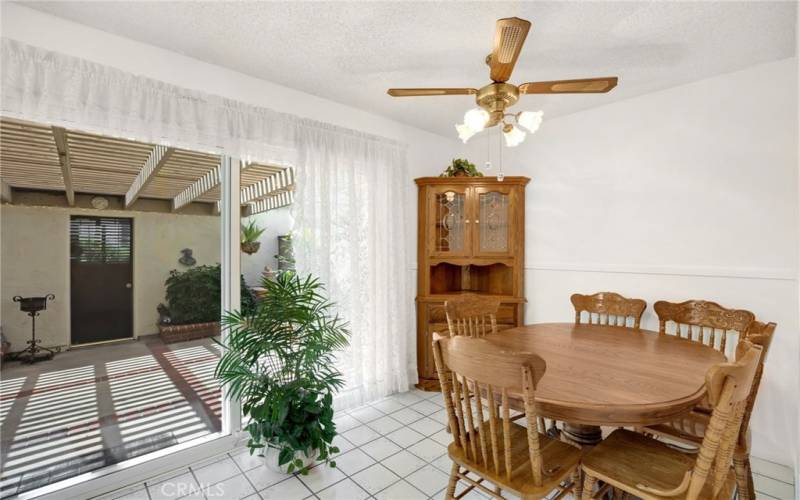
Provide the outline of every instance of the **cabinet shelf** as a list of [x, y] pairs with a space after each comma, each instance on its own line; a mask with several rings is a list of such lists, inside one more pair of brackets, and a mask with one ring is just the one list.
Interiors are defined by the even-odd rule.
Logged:
[[478, 264], [454, 265], [447, 262], [430, 266], [430, 294], [464, 293], [468, 292], [493, 295], [513, 295], [513, 267], [503, 264], [476, 265]]

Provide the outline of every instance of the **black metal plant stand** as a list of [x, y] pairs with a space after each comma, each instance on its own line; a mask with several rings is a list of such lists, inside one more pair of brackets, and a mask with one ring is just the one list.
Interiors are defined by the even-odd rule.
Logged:
[[35, 332], [35, 318], [39, 316], [39, 312], [46, 309], [47, 300], [55, 300], [54, 294], [49, 294], [43, 297], [25, 297], [17, 296], [13, 297], [13, 302], [20, 302], [20, 310], [27, 313], [32, 319], [32, 339], [26, 342], [30, 345], [24, 350], [9, 355], [13, 359], [17, 359], [22, 361], [26, 361], [31, 364], [37, 361], [52, 359], [57, 352], [60, 352], [60, 348], [52, 349], [39, 346], [42, 340], [36, 339]]

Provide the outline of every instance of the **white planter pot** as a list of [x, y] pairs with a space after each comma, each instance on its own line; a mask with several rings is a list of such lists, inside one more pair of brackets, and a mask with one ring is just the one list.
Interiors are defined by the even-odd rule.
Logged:
[[[264, 453], [265, 466], [270, 470], [277, 473], [289, 474], [288, 469], [290, 463], [287, 463], [281, 466], [279, 464], [279, 456], [280, 450], [275, 448], [267, 447]], [[303, 467], [314, 464], [319, 454], [319, 450], [314, 450], [309, 458], [301, 451], [295, 453], [293, 460], [300, 459], [303, 463]], [[293, 472], [297, 471], [296, 467]]]

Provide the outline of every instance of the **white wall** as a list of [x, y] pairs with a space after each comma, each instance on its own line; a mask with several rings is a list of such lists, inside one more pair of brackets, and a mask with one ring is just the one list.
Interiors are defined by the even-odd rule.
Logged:
[[70, 344], [70, 262], [69, 225], [70, 215], [86, 215], [133, 218], [133, 326], [134, 336], [157, 334], [157, 305], [165, 300], [165, 281], [172, 269], [188, 269], [177, 262], [183, 248], [191, 248], [198, 265], [219, 263], [221, 226], [219, 217], [131, 211], [23, 206], [3, 204], [0, 208], [0, 314], [4, 333], [15, 351], [25, 347], [25, 341], [30, 338], [30, 318], [19, 311], [19, 306], [10, 299], [16, 295], [27, 296], [54, 293], [56, 298], [37, 321], [37, 338], [41, 338], [44, 346], [66, 346]]
[[[796, 440], [798, 325], [797, 259], [798, 251], [797, 89], [796, 58], [770, 63], [559, 118], [544, 121], [541, 129], [517, 148], [504, 150], [505, 173], [531, 176], [526, 205], [526, 266], [527, 322], [564, 321], [571, 317], [570, 293], [612, 290], [649, 301], [701, 298], [751, 310], [761, 319], [779, 323], [753, 423], [754, 454], [788, 464], [794, 461], [792, 445]], [[486, 158], [485, 140], [479, 140], [461, 148], [459, 155], [482, 161]], [[658, 328], [656, 319], [650, 307], [643, 322], [646, 328]], [[536, 98], [524, 97], [522, 108], [536, 109]]]
[[286, 235], [290, 233], [293, 227], [293, 222], [290, 205], [258, 214], [242, 219], [242, 224], [247, 224], [251, 220], [255, 220], [258, 226], [266, 229], [259, 239], [261, 243], [259, 251], [253, 255], [241, 254], [241, 268], [247, 284], [251, 286], [259, 286], [266, 265], [275, 271], [278, 267], [276, 256], [278, 252], [278, 236]]

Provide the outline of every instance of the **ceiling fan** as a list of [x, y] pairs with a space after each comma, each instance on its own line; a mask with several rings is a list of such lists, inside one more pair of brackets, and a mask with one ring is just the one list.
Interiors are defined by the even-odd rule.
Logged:
[[614, 88], [618, 81], [618, 77], [607, 77], [522, 83], [520, 86], [508, 83], [531, 25], [530, 21], [514, 17], [497, 20], [494, 47], [491, 54], [486, 57], [486, 63], [490, 69], [491, 83], [478, 89], [474, 88], [391, 88], [387, 92], [390, 96], [397, 97], [454, 95], [475, 95], [478, 107], [466, 112], [463, 124], [455, 125], [460, 137], [466, 144], [468, 139], [485, 128], [492, 127], [502, 122], [504, 135], [507, 146], [516, 146], [524, 140], [526, 133], [507, 121], [507, 117], [514, 117], [518, 125], [534, 133], [542, 122], [542, 111], [524, 111], [516, 114], [506, 113], [506, 109], [514, 105], [522, 94], [605, 93]]

